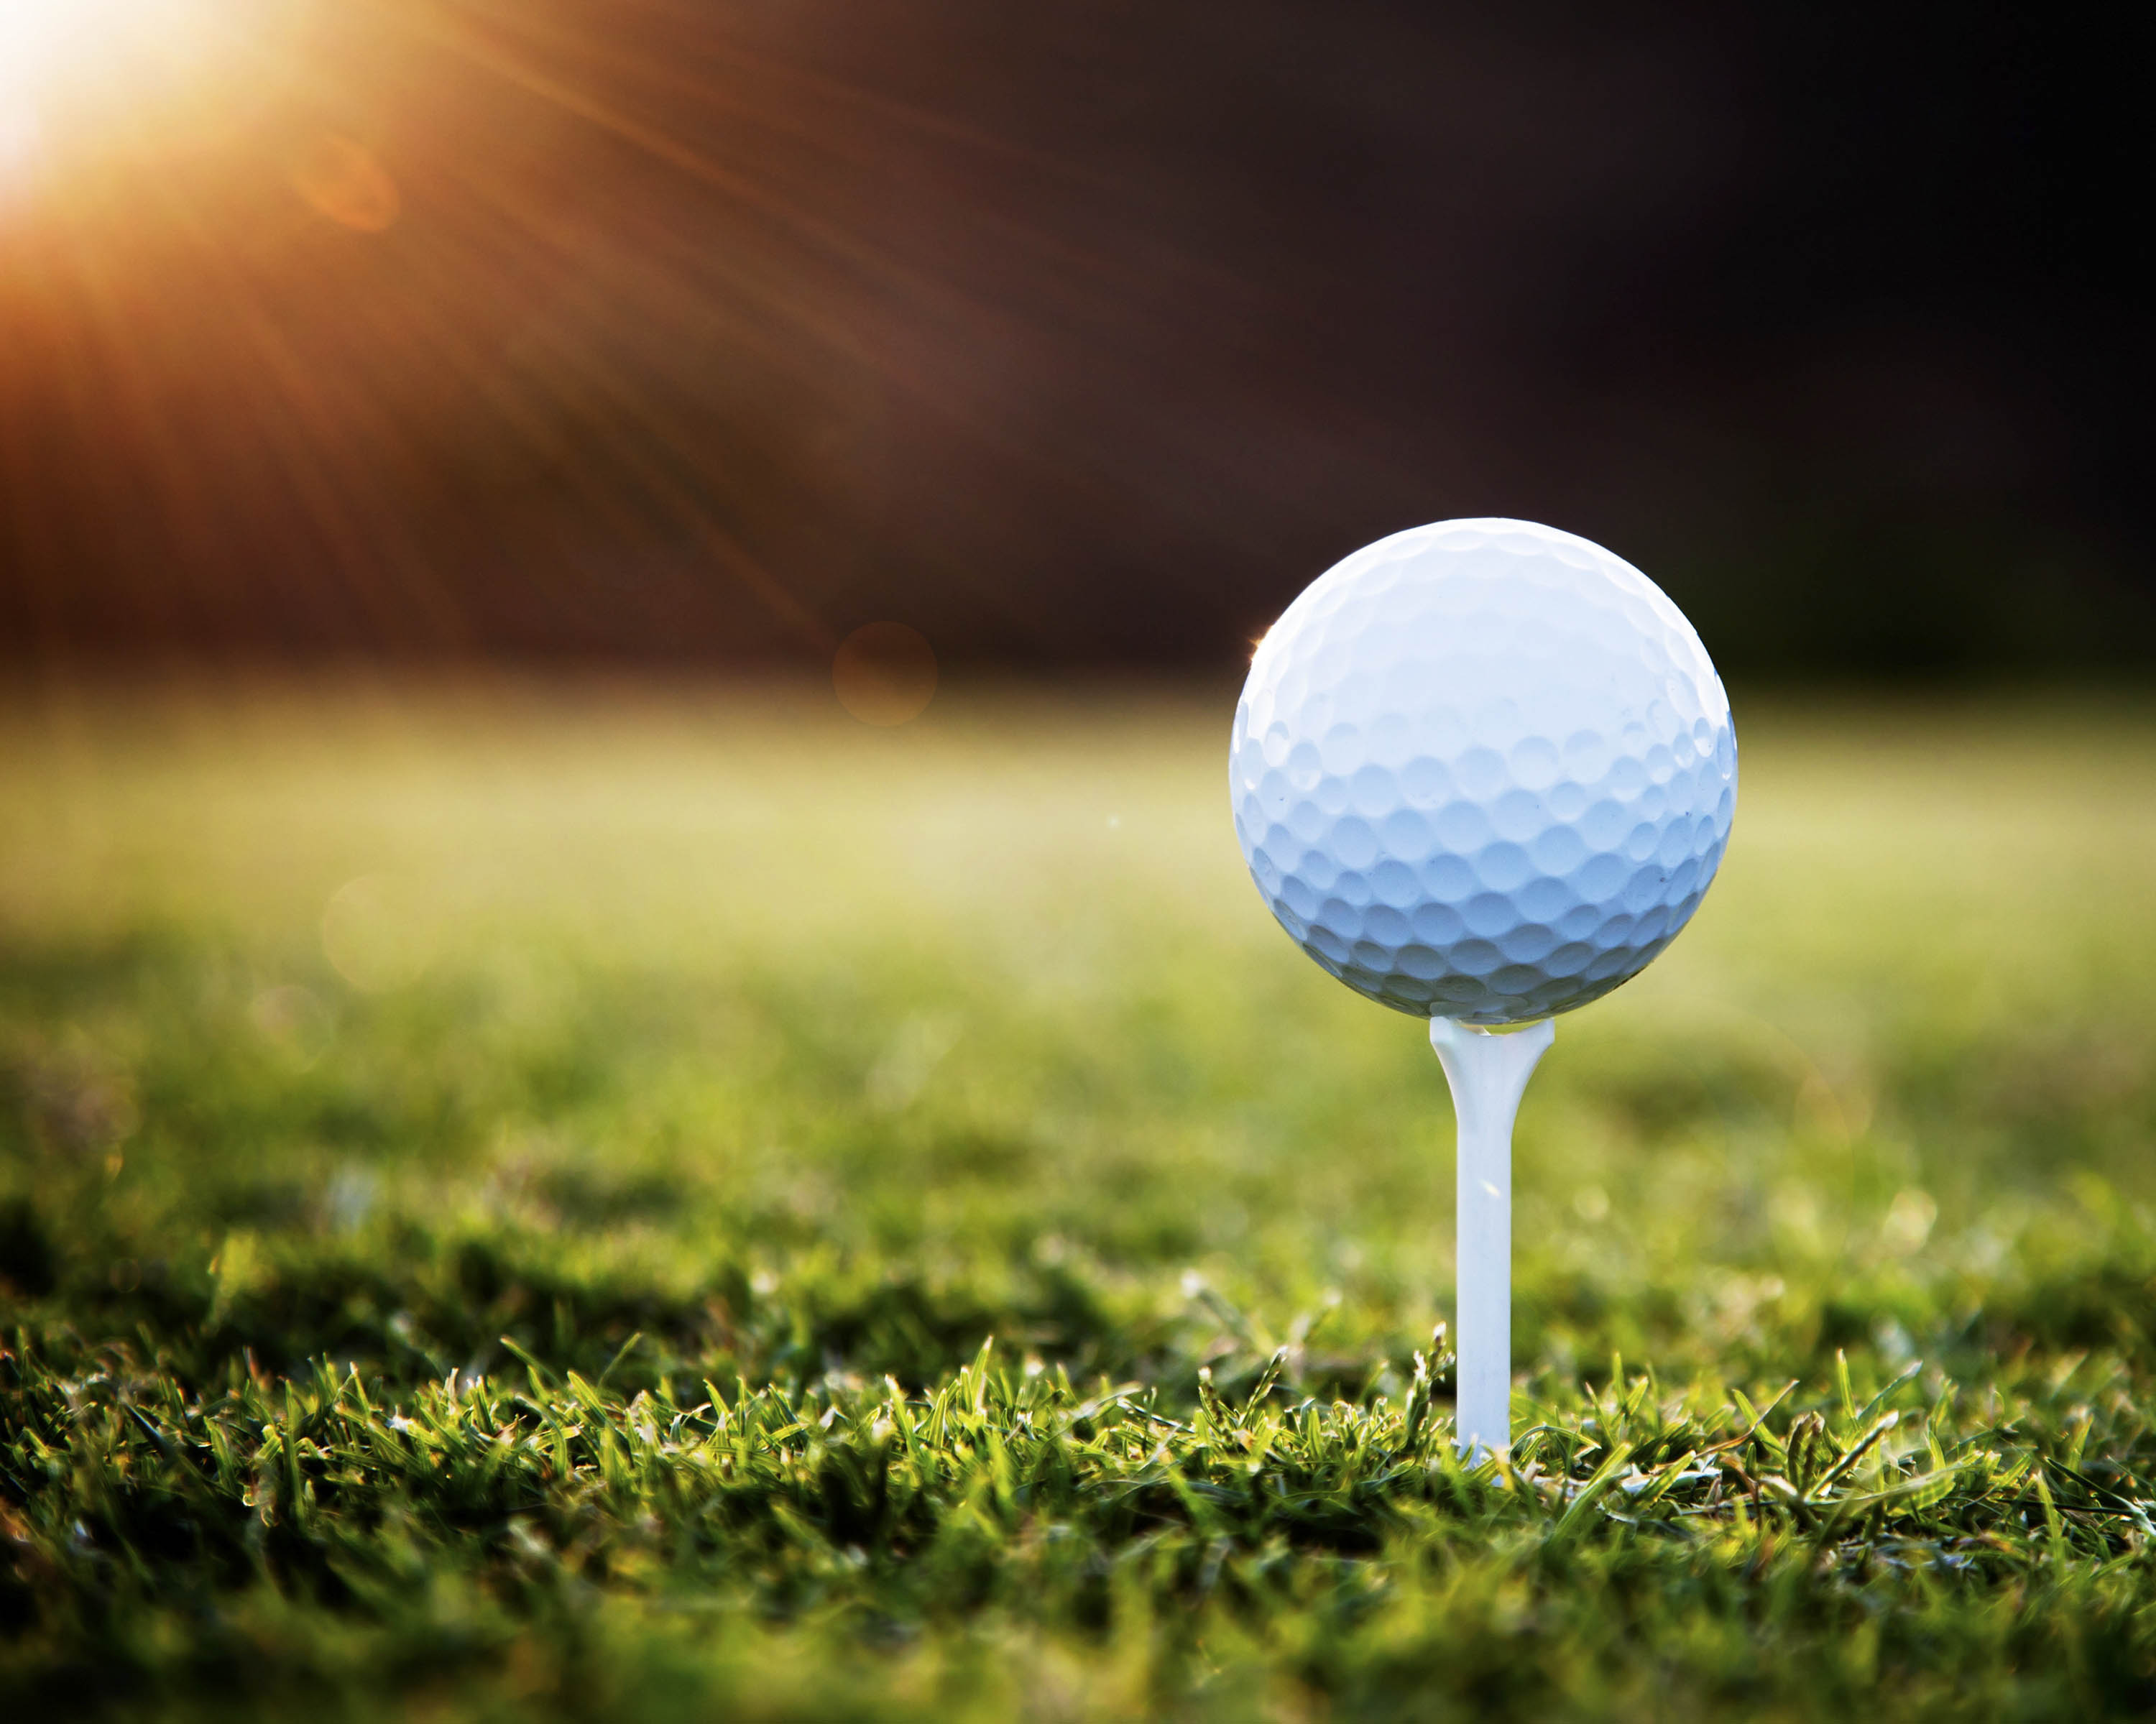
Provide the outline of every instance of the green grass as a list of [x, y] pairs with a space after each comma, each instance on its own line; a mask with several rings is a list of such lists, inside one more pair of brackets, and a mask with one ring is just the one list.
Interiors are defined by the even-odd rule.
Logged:
[[1242, 875], [1224, 806], [1225, 701], [1127, 691], [951, 697], [897, 733], [859, 730], [808, 693], [479, 687], [18, 700], [0, 726], [0, 1711], [137, 1718], [2056, 1717], [2156, 1708], [2156, 714], [2145, 706], [1748, 706], [1737, 841], [1696, 926], [1640, 982], [1561, 1024], [1518, 1128], [1515, 1448], [1508, 1464], [1464, 1470], [1449, 1445], [1450, 1105], [1419, 1026], [1348, 995], [1291, 950]]

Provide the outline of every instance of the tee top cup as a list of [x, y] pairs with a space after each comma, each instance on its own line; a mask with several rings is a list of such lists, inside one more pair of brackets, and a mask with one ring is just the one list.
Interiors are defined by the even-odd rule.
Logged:
[[[1317, 963], [1353, 988], [1398, 1010], [1428, 1019], [1452, 1085], [1461, 1127], [1460, 1438], [1472, 1449], [1502, 1439], [1509, 1382], [1508, 1343], [1492, 1356], [1487, 1301], [1491, 1247], [1502, 1296], [1496, 1326], [1507, 1334], [1510, 1131], [1513, 1110], [1555, 1015], [1598, 999], [1644, 969], [1689, 921], [1717, 870], [1733, 820], [1738, 759], [1728, 702], [1704, 647], [1682, 613], [1641, 572], [1591, 541], [1543, 526], [1504, 519], [1462, 519], [1402, 531], [1370, 545], [1329, 569], [1298, 597], [1259, 644], [1235, 714], [1229, 763], [1235, 828], [1252, 876], [1276, 919]], [[1540, 1024], [1534, 1034], [1489, 1038], [1464, 1029]], [[1485, 1393], [1470, 1418], [1473, 1373]]]

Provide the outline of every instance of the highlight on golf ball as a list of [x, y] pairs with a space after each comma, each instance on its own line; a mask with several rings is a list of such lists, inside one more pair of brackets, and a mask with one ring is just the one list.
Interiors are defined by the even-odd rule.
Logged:
[[1698, 635], [1674, 603], [1640, 571], [1591, 541], [1544, 526], [1505, 519], [1460, 519], [1395, 533], [1346, 557], [1302, 592], [1259, 644], [1235, 717], [1229, 773], [1236, 830], [1253, 878], [1276, 919], [1318, 964], [1358, 991], [1405, 1013], [1488, 1027], [1530, 1022], [1588, 1004], [1640, 972], [1686, 924], [1713, 879], [1732, 830], [1738, 758], [1727, 697]]

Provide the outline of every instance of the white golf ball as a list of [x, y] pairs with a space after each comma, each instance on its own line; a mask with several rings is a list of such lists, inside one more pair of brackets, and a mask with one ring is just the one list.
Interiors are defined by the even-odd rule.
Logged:
[[1318, 964], [1358, 991], [1404, 1012], [1487, 1026], [1527, 1022], [1587, 1004], [1640, 972], [1687, 923], [1715, 875], [1731, 831], [1738, 772], [1727, 697], [1697, 633], [1671, 601], [1635, 568], [1589, 541], [1545, 526], [1507, 519], [1464, 519], [1395, 533], [1337, 563], [1301, 594], [1259, 644], [1237, 711], [1229, 756], [1235, 828], [1252, 875], [1272, 914]]

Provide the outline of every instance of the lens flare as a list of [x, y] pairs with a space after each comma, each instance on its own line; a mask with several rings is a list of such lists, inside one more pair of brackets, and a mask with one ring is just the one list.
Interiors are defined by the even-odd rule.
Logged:
[[833, 661], [833, 680], [837, 699], [846, 711], [862, 722], [882, 729], [908, 723], [926, 710], [935, 692], [939, 674], [933, 649], [921, 633], [905, 624], [886, 621], [870, 623], [850, 633], [839, 646]]
[[349, 137], [331, 135], [321, 137], [299, 156], [290, 172], [291, 182], [303, 200], [319, 214], [338, 225], [364, 233], [381, 233], [394, 223], [401, 210], [401, 198], [394, 181], [364, 146]]

